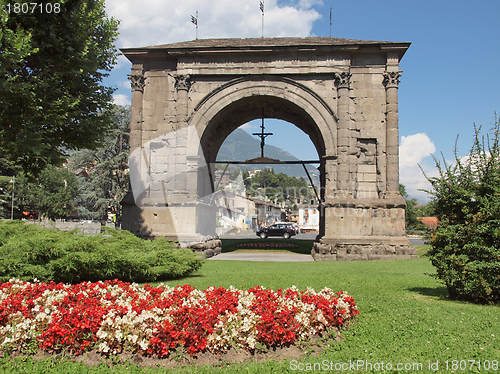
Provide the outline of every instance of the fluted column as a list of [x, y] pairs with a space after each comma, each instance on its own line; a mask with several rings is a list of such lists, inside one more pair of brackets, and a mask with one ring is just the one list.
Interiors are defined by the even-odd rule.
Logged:
[[349, 99], [350, 79], [352, 75], [349, 71], [335, 74], [335, 81], [337, 88], [337, 114], [338, 118], [337, 131], [337, 140], [338, 170], [337, 175], [338, 181], [337, 186], [338, 190], [344, 192], [348, 191], [350, 184], [349, 156], [350, 146], [350, 128]]
[[194, 154], [188, 154], [191, 148], [197, 149], [197, 147], [190, 147], [189, 141], [188, 130], [178, 131], [186, 128], [187, 124], [189, 91], [191, 87], [191, 83], [190, 76], [178, 74], [174, 76], [175, 80], [175, 87], [177, 91], [176, 114], [177, 127], [176, 138], [177, 149], [175, 151], [175, 171], [174, 190], [177, 195], [178, 200], [182, 194], [187, 198], [190, 190], [193, 197], [196, 193], [198, 183], [197, 179], [198, 169], [196, 163], [193, 159]]
[[189, 75], [175, 75], [175, 86], [177, 90], [177, 117], [178, 123], [184, 122], [187, 118], [188, 114], [188, 96], [190, 88], [192, 83]]
[[384, 72], [384, 80], [383, 82], [386, 88], [386, 157], [387, 161], [386, 166], [386, 192], [390, 194], [399, 191], [399, 142], [398, 119], [398, 92], [399, 78], [403, 72], [400, 71]]
[[143, 74], [132, 74], [127, 76], [131, 82], [132, 93], [131, 104], [131, 113], [130, 136], [130, 150], [131, 154], [136, 148], [142, 147], [142, 138], [143, 96], [145, 84], [145, 78]]

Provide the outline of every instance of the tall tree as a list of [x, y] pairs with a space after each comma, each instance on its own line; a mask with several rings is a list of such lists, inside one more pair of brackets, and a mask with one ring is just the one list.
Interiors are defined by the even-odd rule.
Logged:
[[23, 166], [26, 173], [36, 175], [49, 164], [63, 161], [64, 149], [94, 148], [111, 122], [108, 113], [114, 89], [103, 85], [102, 81], [116, 61], [117, 51], [113, 44], [116, 38], [118, 21], [106, 16], [104, 0], [68, 0], [46, 1], [20, 0], [14, 2], [0, 1], [0, 147], [10, 159]]
[[117, 225], [121, 220], [121, 201], [129, 189], [128, 157], [129, 153], [130, 117], [130, 107], [115, 106], [113, 110], [113, 125], [111, 130], [106, 136], [101, 147], [94, 150], [82, 150], [73, 153], [70, 158], [71, 170], [88, 175], [80, 177], [80, 183], [78, 205], [90, 213], [91, 217], [103, 221], [107, 219], [108, 213], [116, 215]]

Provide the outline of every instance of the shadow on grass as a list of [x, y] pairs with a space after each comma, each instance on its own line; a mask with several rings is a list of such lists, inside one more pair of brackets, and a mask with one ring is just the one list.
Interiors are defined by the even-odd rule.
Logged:
[[411, 292], [417, 293], [423, 296], [428, 296], [438, 298], [442, 300], [449, 300], [448, 298], [448, 294], [447, 289], [444, 285], [439, 287], [419, 287], [409, 288], [408, 290]]
[[[290, 252], [298, 254], [309, 254], [310, 256], [314, 240], [289, 239], [277, 238], [270, 238], [262, 239], [256, 238], [258, 239], [221, 239], [222, 243], [222, 253], [228, 253], [240, 250], [250, 251], [253, 250], [257, 251], [284, 252]], [[295, 247], [277, 248], [258, 248], [252, 247], [252, 244], [266, 244], [264, 243], [277, 244], [291, 244]]]

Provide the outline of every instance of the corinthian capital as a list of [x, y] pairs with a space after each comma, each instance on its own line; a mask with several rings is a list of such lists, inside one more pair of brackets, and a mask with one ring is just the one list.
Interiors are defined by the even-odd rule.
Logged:
[[350, 79], [352, 75], [351, 73], [347, 72], [342, 72], [340, 73], [335, 73], [335, 84], [336, 84], [338, 88], [349, 88], [350, 84]]
[[399, 78], [402, 74], [402, 71], [395, 71], [393, 72], [384, 72], [384, 77], [383, 84], [388, 88], [395, 87], [397, 88], [399, 84]]
[[189, 75], [176, 75], [175, 78], [175, 86], [177, 90], [182, 90], [189, 91], [190, 88], [192, 84], [192, 82]]
[[145, 84], [145, 77], [142, 75], [128, 75], [128, 78], [131, 82], [131, 87], [133, 91], [138, 91], [143, 92]]

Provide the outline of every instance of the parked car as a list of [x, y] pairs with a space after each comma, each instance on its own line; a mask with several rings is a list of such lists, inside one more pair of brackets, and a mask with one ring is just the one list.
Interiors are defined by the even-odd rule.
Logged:
[[287, 223], [281, 224], [274, 224], [266, 228], [262, 228], [256, 231], [256, 235], [263, 239], [269, 236], [283, 236], [283, 238], [287, 239], [296, 234], [295, 230], [292, 225]]
[[275, 224], [281, 224], [288, 225], [292, 226], [295, 232], [295, 234], [298, 234], [299, 232], [299, 227], [297, 223], [295, 222], [275, 222]]

